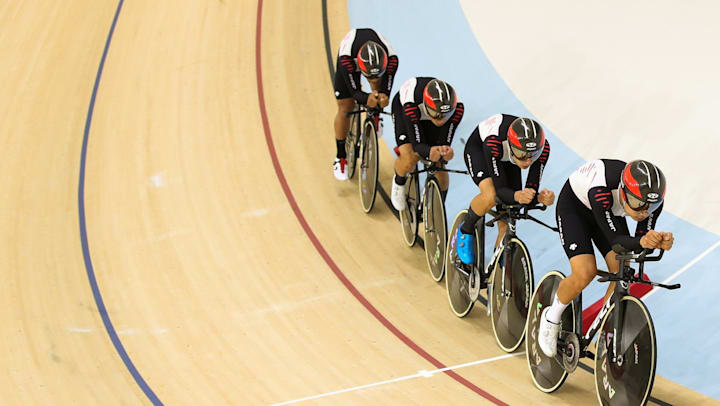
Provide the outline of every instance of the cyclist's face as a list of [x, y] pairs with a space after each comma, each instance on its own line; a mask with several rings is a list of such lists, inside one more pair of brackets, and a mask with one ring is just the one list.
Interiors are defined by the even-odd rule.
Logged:
[[647, 218], [649, 215], [649, 213], [647, 209], [641, 210], [635, 210], [630, 207], [627, 202], [623, 202], [624, 209], [627, 215], [631, 217], [634, 220], [638, 222], [643, 220]]
[[513, 159], [517, 166], [524, 170], [527, 169], [531, 166], [533, 162], [531, 158], [525, 159], [526, 160], [521, 160], [518, 158], [513, 154], [511, 154]]
[[444, 116], [440, 116], [440, 118], [435, 118], [431, 116], [430, 115], [430, 119], [433, 124], [438, 127], [440, 127], [444, 125], [447, 121], [447, 120]]
[[373, 90], [379, 90], [379, 89], [381, 85], [382, 78], [380, 77], [376, 77], [378, 78], [367, 78]]

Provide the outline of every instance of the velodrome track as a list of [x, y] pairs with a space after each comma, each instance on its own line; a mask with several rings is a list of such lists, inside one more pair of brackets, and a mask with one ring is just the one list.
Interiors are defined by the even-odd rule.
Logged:
[[[430, 281], [421, 249], [404, 249], [396, 220], [380, 200], [371, 216], [361, 214], [355, 183], [337, 185], [329, 170], [331, 122], [335, 107], [327, 69], [322, 2], [75, 1], [67, 2], [8, 2], [0, 6], [0, 43], [8, 56], [0, 60], [3, 73], [0, 128], [3, 150], [3, 305], [1, 311], [4, 365], [0, 387], [4, 404], [271, 404], [349, 389], [308, 402], [330, 404], [594, 404], [593, 375], [579, 370], [553, 395], [540, 394], [531, 383], [523, 354], [419, 377], [417, 373], [499, 357], [488, 320], [479, 309], [460, 321], [449, 312], [444, 286]], [[714, 404], [718, 402], [658, 377], [652, 394], [661, 404]], [[333, 51], [349, 27], [346, 4], [328, 4], [329, 37]], [[388, 186], [391, 155], [381, 156], [382, 183]]]

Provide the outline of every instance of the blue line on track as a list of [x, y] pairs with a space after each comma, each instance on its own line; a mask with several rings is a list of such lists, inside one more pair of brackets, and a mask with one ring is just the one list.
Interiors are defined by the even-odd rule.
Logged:
[[91, 258], [87, 233], [84, 198], [85, 172], [88, 142], [94, 107], [103, 69], [113, 34], [124, 0], [120, 0], [117, 7], [108, 35], [98, 69], [95, 80], [87, 114], [83, 137], [78, 188], [78, 210], [81, 241], [86, 271], [94, 299], [106, 330], [119, 356], [138, 385], [153, 405], [164, 405], [148, 385], [132, 362], [116, 332], [108, 313], [98, 286]]

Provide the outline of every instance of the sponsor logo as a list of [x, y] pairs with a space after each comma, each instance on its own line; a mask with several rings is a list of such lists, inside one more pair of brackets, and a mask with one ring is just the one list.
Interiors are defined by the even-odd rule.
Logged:
[[479, 178], [482, 177], [483, 173], [483, 171], [479, 171], [476, 176]]
[[495, 176], [499, 176], [499, 172], [497, 164], [497, 161], [495, 157], [493, 157], [495, 156], [491, 157], [493, 167], [493, 171], [495, 175]]
[[532, 142], [528, 143], [526, 143], [526, 146], [529, 150], [530, 148], [534, 148], [538, 145], [536, 143]]
[[634, 357], [635, 365], [638, 365], [639, 363], [639, 355], [638, 344], [636, 343], [633, 344], [634, 348]]
[[448, 130], [447, 137], [446, 139], [447, 143], [451, 143], [454, 129], [454, 123], [451, 123]]
[[468, 167], [470, 173], [471, 173], [475, 172], [473, 170], [471, 156], [470, 154], [466, 154], [466, 159]]
[[531, 348], [531, 355], [535, 362], [535, 365], [540, 365], [541, 360], [537, 346], [538, 348], [537, 332], [539, 327], [538, 324], [538, 315], [541, 314], [542, 307], [542, 303], [537, 303], [537, 306], [535, 310], [532, 314], [531, 325], [531, 336], [533, 340], [533, 344]]
[[607, 373], [607, 358], [606, 356], [603, 360], [602, 366], [601, 368], [603, 376], [602, 380], [604, 389], [608, 392], [609, 399], [613, 399], [615, 392], [614, 388], [610, 385]]
[[336, 97], [340, 95], [340, 92], [339, 91], [335, 91], [335, 95]]
[[570, 244], [569, 248], [572, 252], [573, 251], [577, 248], [577, 244], [576, 243], [571, 243], [573, 244]]
[[605, 211], [605, 217], [608, 224], [610, 228], [613, 232], [617, 232], [616, 228], [613, 222], [609, 211]]
[[561, 244], [563, 245], [565, 244], [564, 239], [562, 225], [562, 221], [560, 217], [557, 218], [560, 240], [561, 240]]
[[660, 196], [656, 193], [649, 193], [648, 195], [648, 199], [658, 199], [659, 197]]
[[399, 136], [399, 140], [403, 141], [407, 138], [405, 134], [402, 134]]
[[[521, 261], [526, 282], [529, 281], [531, 277], [528, 264], [527, 265], [527, 260], [525, 256], [521, 257]], [[529, 308], [531, 296], [530, 287], [530, 283], [525, 283], [525, 299], [524, 304], [525, 308]]]

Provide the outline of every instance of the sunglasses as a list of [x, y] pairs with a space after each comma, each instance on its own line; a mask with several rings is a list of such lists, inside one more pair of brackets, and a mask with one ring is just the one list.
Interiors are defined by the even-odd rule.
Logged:
[[430, 108], [426, 106], [426, 109], [428, 114], [432, 119], [437, 120], [441, 120], [445, 121], [449, 119], [453, 114], [455, 109], [452, 109], [445, 113], [440, 112]]
[[652, 212], [659, 207], [662, 201], [660, 201], [655, 203], [645, 202], [632, 195], [627, 193], [623, 189], [623, 195], [627, 204], [632, 210], [637, 211], [645, 211]]
[[532, 160], [536, 160], [542, 152], [540, 149], [534, 152], [524, 151], [519, 149], [512, 145], [510, 145], [512, 154], [516, 157], [515, 158], [521, 161]]

